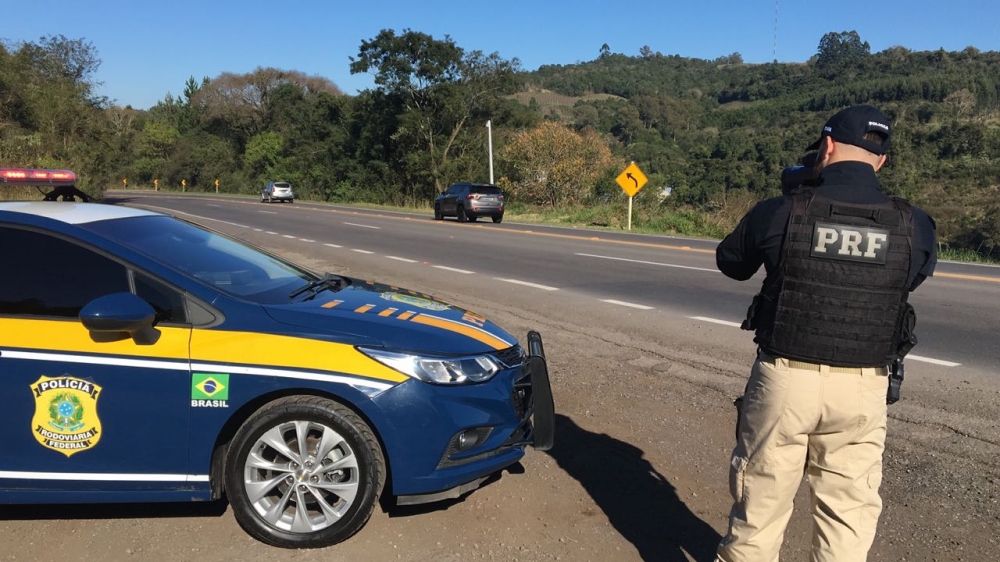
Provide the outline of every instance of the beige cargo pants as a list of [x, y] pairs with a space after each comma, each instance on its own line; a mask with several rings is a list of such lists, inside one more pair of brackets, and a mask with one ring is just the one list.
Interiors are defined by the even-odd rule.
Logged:
[[792, 513], [793, 500], [805, 471], [811, 488], [813, 527], [811, 560], [815, 562], [843, 562], [864, 561], [873, 542], [882, 505], [879, 494], [886, 429], [887, 368], [843, 368], [799, 362], [760, 354], [752, 370], [742, 408], [737, 443], [730, 462], [730, 490], [734, 499], [728, 531], [718, 549], [718, 560], [729, 562], [777, 562], [785, 529]]

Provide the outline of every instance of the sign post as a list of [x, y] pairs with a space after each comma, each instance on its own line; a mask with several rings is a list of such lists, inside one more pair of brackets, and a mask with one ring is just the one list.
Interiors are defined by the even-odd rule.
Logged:
[[154, 191], [158, 191], [158, 178], [154, 178], [153, 182], [154, 184]]
[[219, 193], [219, 186], [220, 182], [219, 179], [215, 179], [214, 183], [215, 187], [215, 192], [218, 193]]
[[182, 188], [182, 192], [186, 192], [186, 179], [182, 179], [181, 184]]
[[615, 179], [618, 184], [629, 197], [627, 229], [631, 231], [632, 208], [634, 195], [648, 182], [647, 178], [634, 162], [631, 162], [621, 174]]

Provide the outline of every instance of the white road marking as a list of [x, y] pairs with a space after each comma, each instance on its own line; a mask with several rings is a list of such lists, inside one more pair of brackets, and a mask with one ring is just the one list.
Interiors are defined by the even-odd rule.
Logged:
[[559, 290], [559, 288], [537, 284], [529, 282], [514, 279], [502, 278], [495, 278], [493, 279], [505, 282], [534, 288], [549, 291], [555, 291]]
[[213, 218], [207, 217], [185, 212], [161, 207], [149, 206], [149, 208], [157, 209], [161, 209], [168, 214], [177, 213], [204, 220], [207, 220], [221, 223], [243, 228], [250, 228], [249, 226]]
[[707, 322], [719, 324], [738, 328], [741, 327], [741, 323], [739, 323], [711, 318], [698, 316], [690, 317], [688, 318], [692, 319]]
[[311, 243], [315, 242], [315, 240], [300, 238], [298, 239], [303, 242]]
[[207, 206], [212, 207], [220, 207], [220, 205], [214, 204], [207, 204]]
[[361, 249], [351, 249], [351, 251], [352, 251], [363, 254], [374, 254], [374, 252]]
[[265, 231], [266, 234], [275, 235], [277, 235], [277, 233], [272, 231]]
[[253, 230], [257, 232], [263, 232], [263, 230], [259, 228], [254, 228]]
[[649, 306], [632, 303], [610, 299], [601, 299], [601, 302], [622, 306], [634, 308], [644, 310], [652, 310], [655, 308]]
[[326, 243], [324, 243], [324, 246], [326, 246], [334, 248], [342, 248], [342, 246], [334, 244]]
[[277, 212], [272, 211], [268, 211], [260, 210], [257, 212], [261, 213], [270, 214], [277, 214]]
[[611, 260], [628, 262], [642, 264], [676, 268], [719, 273], [719, 271], [715, 269], [704, 268], [657, 262], [621, 258], [610, 256], [598, 255], [583, 253], [576, 253], [577, 256], [588, 257]]
[[907, 355], [906, 358], [908, 360], [912, 360], [920, 362], [924, 362], [947, 367], [954, 367], [959, 366], [962, 364], [953, 362], [947, 361], [924, 357], [916, 355]]
[[[926, 357], [915, 355], [907, 355], [905, 359], [923, 362], [946, 367], [956, 367], [962, 365], [959, 363]], [[692, 319], [714, 323], [738, 328], [742, 325], [739, 323], [733, 322], [710, 318], [697, 316], [695, 317], [688, 317]]]
[[343, 222], [343, 224], [353, 226], [372, 229], [381, 229], [381, 227], [374, 226], [361, 224], [347, 222]]
[[439, 269], [452, 272], [464, 274], [472, 274], [475, 272], [471, 271], [465, 270], [448, 267], [446, 266], [436, 265], [432, 267]]
[[384, 256], [388, 259], [409, 263], [417, 263], [417, 260], [410, 259], [394, 256]]
[[298, 238], [292, 235], [282, 235], [283, 237], [291, 239], [295, 239]]

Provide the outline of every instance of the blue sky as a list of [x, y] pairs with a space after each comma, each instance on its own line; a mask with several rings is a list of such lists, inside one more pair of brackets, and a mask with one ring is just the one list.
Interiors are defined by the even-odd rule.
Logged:
[[0, 37], [8, 41], [33, 41], [50, 34], [91, 41], [103, 61], [96, 78], [104, 84], [99, 92], [120, 104], [146, 109], [168, 94], [180, 95], [187, 77], [214, 77], [223, 72], [246, 73], [259, 66], [296, 70], [330, 79], [349, 95], [373, 86], [371, 75], [350, 75], [349, 57], [357, 54], [361, 41], [373, 38], [383, 29], [413, 29], [441, 39], [448, 34], [462, 49], [496, 52], [506, 59], [518, 58], [526, 71], [547, 64], [570, 64], [595, 59], [605, 42], [613, 52], [636, 56], [643, 45], [664, 54], [711, 59], [738, 51], [750, 64], [769, 61], [802, 62], [814, 54], [824, 33], [856, 30], [875, 52], [897, 45], [916, 50], [960, 50], [970, 45], [984, 51], [1000, 49], [1000, 3], [995, 0], [843, 0], [827, 2], [778, 2], [775, 50], [775, 0], [710, 1], [704, 0], [623, 2], [584, 0], [558, 2], [513, 0], [500, 2], [433, 0], [347, 2], [339, 1], [224, 1], [62, 0], [9, 1], [4, 8]]

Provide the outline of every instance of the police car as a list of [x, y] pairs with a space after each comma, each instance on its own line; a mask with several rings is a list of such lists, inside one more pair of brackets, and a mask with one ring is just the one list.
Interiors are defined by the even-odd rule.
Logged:
[[227, 497], [242, 528], [262, 542], [283, 547], [320, 547], [343, 541], [364, 527], [382, 493], [404, 505], [458, 497], [522, 457], [528, 444], [543, 450], [552, 446], [554, 411], [541, 337], [530, 331], [525, 346], [489, 320], [426, 295], [382, 284], [309, 271], [247, 244], [172, 217], [147, 210], [92, 202], [0, 202], [0, 238], [6, 248], [0, 282], [0, 425], [5, 431], [4, 455], [0, 456], [0, 504], [115, 502], [200, 501]]

